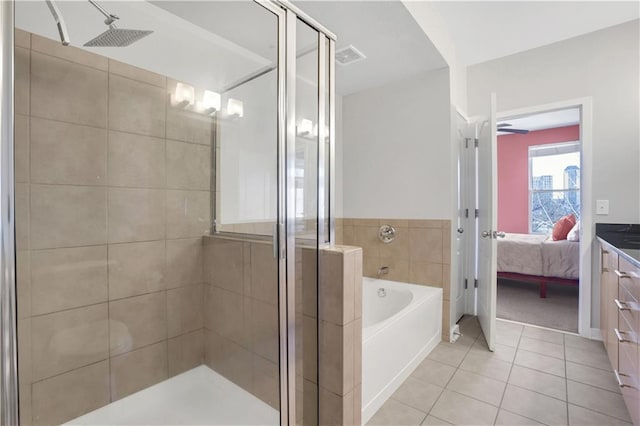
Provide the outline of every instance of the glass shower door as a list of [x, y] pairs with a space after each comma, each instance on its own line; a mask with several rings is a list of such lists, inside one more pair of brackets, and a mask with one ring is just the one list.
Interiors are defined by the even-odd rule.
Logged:
[[[15, 3], [15, 189], [17, 272], [18, 377], [21, 424], [276, 424], [280, 423], [281, 325], [280, 289], [283, 258], [279, 253], [278, 235], [272, 238], [274, 226], [279, 222], [279, 154], [281, 125], [283, 9], [250, 1], [228, 2], [149, 1], [105, 2], [104, 7], [118, 17], [117, 28], [153, 31], [136, 40], [108, 38], [133, 35], [108, 28], [100, 11], [87, 2], [57, 2], [57, 14], [64, 19], [70, 45], [65, 47], [45, 1]], [[101, 46], [84, 46], [98, 35]]]

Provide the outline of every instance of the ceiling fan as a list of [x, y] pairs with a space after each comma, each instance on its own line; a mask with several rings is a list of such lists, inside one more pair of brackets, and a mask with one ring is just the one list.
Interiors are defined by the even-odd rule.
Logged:
[[514, 133], [519, 134], [528, 134], [530, 130], [522, 129], [511, 128], [512, 124], [506, 123], [501, 123], [497, 125], [497, 131], [502, 132]]

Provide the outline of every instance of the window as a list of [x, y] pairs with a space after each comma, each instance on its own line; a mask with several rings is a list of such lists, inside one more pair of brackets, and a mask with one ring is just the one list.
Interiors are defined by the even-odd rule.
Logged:
[[558, 219], [565, 215], [573, 213], [578, 220], [580, 216], [580, 142], [568, 142], [566, 143], [538, 145], [529, 147], [529, 198], [530, 202], [529, 219], [531, 233], [549, 233]]

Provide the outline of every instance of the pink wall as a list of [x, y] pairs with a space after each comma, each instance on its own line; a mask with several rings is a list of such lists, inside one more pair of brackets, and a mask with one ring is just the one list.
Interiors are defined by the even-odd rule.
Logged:
[[525, 135], [514, 134], [498, 136], [497, 140], [498, 170], [498, 229], [505, 232], [516, 233], [528, 233], [529, 228], [528, 221], [528, 147], [530, 146], [579, 140], [579, 125], [536, 131], [532, 131]]

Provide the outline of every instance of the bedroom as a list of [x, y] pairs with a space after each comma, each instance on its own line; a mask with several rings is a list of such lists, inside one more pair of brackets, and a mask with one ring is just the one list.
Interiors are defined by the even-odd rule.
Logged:
[[580, 136], [580, 109], [572, 108], [563, 110], [540, 113], [498, 121], [498, 229], [506, 234], [504, 238], [498, 238], [498, 274], [497, 316], [502, 319], [577, 333], [578, 327], [580, 252], [579, 242], [581, 209], [580, 174], [582, 166]]

